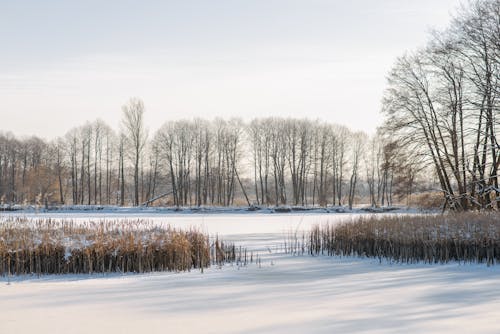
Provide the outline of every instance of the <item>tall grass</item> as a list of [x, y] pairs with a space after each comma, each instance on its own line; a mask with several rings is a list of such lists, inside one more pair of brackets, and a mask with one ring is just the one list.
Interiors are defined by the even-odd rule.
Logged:
[[[402, 263], [446, 263], [452, 261], [493, 264], [500, 262], [500, 213], [470, 213], [468, 214], [454, 214], [439, 216], [394, 216], [360, 217], [355, 221], [338, 225], [331, 225], [315, 226], [305, 235], [305, 245], [301, 249], [306, 249], [312, 256], [321, 254], [343, 256], [357, 256], [377, 258], [381, 261], [385, 259]], [[296, 245], [295, 252], [302, 247]]]
[[29, 220], [22, 218], [11, 218], [0, 221], [0, 275], [49, 274], [127, 272], [141, 273], [159, 271], [185, 271], [194, 268], [205, 268], [211, 265], [211, 254], [217, 254], [212, 261], [218, 264], [235, 260], [236, 256], [235, 246], [217, 240], [211, 244], [208, 236], [194, 229], [183, 231], [168, 227], [159, 227], [143, 220], [91, 221], [82, 223], [70, 220], [58, 221], [49, 219], [37, 220]]

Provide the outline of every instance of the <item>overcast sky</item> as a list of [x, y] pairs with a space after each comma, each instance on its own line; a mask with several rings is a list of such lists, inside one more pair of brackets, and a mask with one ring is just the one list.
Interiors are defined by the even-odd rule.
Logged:
[[244, 119], [266, 116], [305, 117], [343, 124], [355, 129], [372, 133], [381, 121], [380, 102], [385, 83], [385, 77], [396, 57], [424, 43], [431, 28], [445, 28], [450, 15], [459, 4], [460, 0], [254, 0], [104, 1], [0, 0], [0, 131], [11, 131], [18, 135], [36, 135], [48, 138], [63, 135], [73, 127], [99, 117], [117, 129], [121, 115], [121, 106], [131, 97], [143, 98], [146, 108], [146, 121], [152, 132], [167, 120], [186, 118], [240, 117]]

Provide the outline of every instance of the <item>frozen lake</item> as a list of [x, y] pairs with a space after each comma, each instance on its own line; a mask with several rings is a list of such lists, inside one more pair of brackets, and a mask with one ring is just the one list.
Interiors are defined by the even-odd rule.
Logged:
[[245, 267], [230, 265], [201, 272], [110, 275], [45, 276], [39, 279], [30, 277], [14, 278], [9, 285], [5, 277], [0, 283], [0, 333], [275, 333], [475, 333], [498, 333], [500, 328], [496, 321], [500, 315], [500, 270], [496, 267], [457, 264], [437, 265], [409, 265], [391, 264], [370, 259], [329, 257], [294, 256], [283, 254], [280, 249], [287, 235], [304, 230], [315, 224], [335, 223], [352, 220], [353, 214], [185, 214], [173, 215], [134, 213], [104, 214], [83, 212], [71, 213], [15, 214], [31, 217], [45, 217], [84, 220], [92, 219], [145, 218], [156, 224], [168, 224], [180, 228], [195, 227], [254, 250], [259, 250], [263, 256], [262, 266], [251, 264]]

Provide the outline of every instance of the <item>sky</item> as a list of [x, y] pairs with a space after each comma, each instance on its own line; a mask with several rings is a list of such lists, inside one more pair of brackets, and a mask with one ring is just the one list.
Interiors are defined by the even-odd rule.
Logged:
[[190, 118], [239, 117], [247, 120], [257, 117], [277, 116], [315, 119], [344, 125], [373, 134], [382, 121], [381, 102], [387, 74], [397, 57], [424, 44], [431, 30], [445, 28], [461, 0], [214, 0], [150, 1], [112, 0], [106, 1], [0, 0], [0, 131], [9, 131], [19, 136], [35, 135], [48, 139], [63, 135], [74, 127], [99, 118], [118, 130], [121, 117], [121, 108], [132, 96], [144, 100], [146, 124], [152, 133], [166, 121]]

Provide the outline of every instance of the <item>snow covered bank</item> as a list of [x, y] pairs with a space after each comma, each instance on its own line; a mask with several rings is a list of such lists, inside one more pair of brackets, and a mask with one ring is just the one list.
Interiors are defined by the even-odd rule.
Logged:
[[259, 267], [254, 265], [244, 268], [227, 266], [220, 269], [210, 269], [203, 274], [196, 272], [173, 274], [169, 273], [142, 275], [91, 277], [48, 277], [41, 280], [24, 281], [0, 285], [0, 333], [7, 333], [206, 333], [457, 333], [498, 333], [500, 292], [497, 288], [500, 281], [500, 268], [471, 265], [462, 266], [458, 265], [380, 265], [374, 261], [348, 258], [298, 257], [271, 255]]
[[341, 213], [385, 213], [389, 212], [410, 213], [423, 213], [421, 209], [396, 206], [376, 208], [368, 206], [361, 206], [350, 209], [344, 206], [322, 207], [286, 206], [269, 207], [261, 206], [244, 206], [222, 207], [215, 206], [171, 207], [147, 207], [143, 206], [137, 207], [124, 207], [109, 205], [72, 205], [50, 206], [49, 207], [28, 205], [24, 206], [20, 205], [1, 205], [0, 212], [33, 213], [96, 213], [135, 214], [240, 214], [252, 214], [259, 213], [263, 214], [286, 213], [303, 213], [318, 214]]

